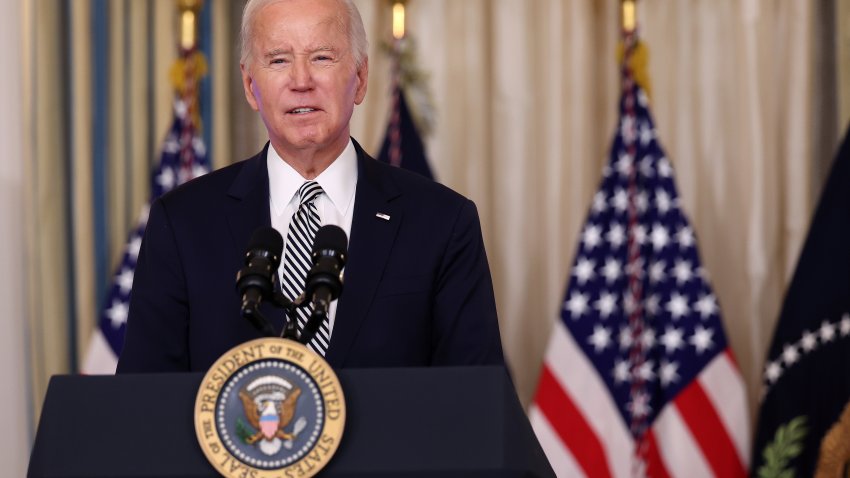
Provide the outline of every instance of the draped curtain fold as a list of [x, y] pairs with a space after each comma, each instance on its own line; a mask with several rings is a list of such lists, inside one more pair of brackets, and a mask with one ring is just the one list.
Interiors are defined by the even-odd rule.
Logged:
[[[615, 54], [618, 37], [618, 0], [409, 0], [408, 31], [417, 40], [419, 65], [426, 73], [436, 112], [435, 129], [425, 142], [437, 179], [473, 199], [478, 206], [495, 286], [504, 346], [521, 399], [526, 403], [533, 393], [551, 326], [558, 315], [581, 228], [614, 133], [619, 82]], [[812, 55], [821, 40], [813, 27], [815, 7], [807, 2], [774, 2], [766, 0], [641, 0], [637, 17], [651, 56], [649, 66], [657, 131], [676, 171], [682, 205], [693, 221], [703, 259], [723, 311], [725, 324], [755, 407], [765, 350], [820, 187], [823, 158], [836, 144], [823, 145], [812, 125], [821, 105], [837, 93], [812, 87], [822, 83]], [[103, 293], [127, 235], [148, 195], [149, 173], [170, 120], [171, 94], [167, 71], [176, 54], [176, 8], [174, 0], [77, 0], [63, 3], [35, 0], [32, 56], [34, 67], [32, 200], [30, 298], [34, 401], [40, 404], [49, 374], [73, 372], [95, 324]], [[245, 102], [238, 67], [238, 33], [242, 2], [208, 0], [202, 27], [210, 30], [204, 48], [210, 62], [205, 137], [216, 168], [245, 158], [257, 152], [266, 139], [264, 127]], [[370, 83], [365, 103], [355, 110], [351, 134], [375, 154], [383, 137], [389, 105], [390, 65], [379, 45], [390, 38], [390, 8], [387, 0], [357, 0], [370, 40]]]

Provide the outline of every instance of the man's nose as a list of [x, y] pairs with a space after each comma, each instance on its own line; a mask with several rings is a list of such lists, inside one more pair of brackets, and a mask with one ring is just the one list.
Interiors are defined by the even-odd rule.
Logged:
[[299, 57], [294, 62], [291, 71], [291, 89], [301, 91], [312, 89], [312, 77], [311, 66], [308, 59], [305, 57]]

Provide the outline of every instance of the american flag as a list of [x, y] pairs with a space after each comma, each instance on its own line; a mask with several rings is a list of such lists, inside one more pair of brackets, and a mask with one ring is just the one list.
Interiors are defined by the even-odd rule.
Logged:
[[[630, 66], [623, 67], [619, 122], [600, 188], [594, 197], [581, 237], [562, 308], [550, 339], [539, 384], [529, 414], [533, 427], [558, 476], [683, 476], [746, 476], [749, 453], [748, 417], [743, 383], [723, 330], [719, 307], [700, 262], [694, 232], [681, 208], [670, 163], [656, 137], [646, 95], [634, 79]], [[626, 37], [626, 59], [635, 47], [634, 36]]]
[[[430, 179], [435, 179], [427, 159], [423, 142], [409, 109], [401, 79], [403, 75], [401, 57], [405, 48], [414, 48], [404, 40], [396, 40], [391, 51], [393, 63], [392, 84], [392, 97], [389, 121], [382, 146], [377, 159], [388, 164], [410, 170]], [[405, 76], [411, 76], [408, 71]]]
[[151, 199], [143, 208], [136, 226], [130, 233], [119, 265], [114, 272], [112, 283], [102, 308], [97, 327], [90, 342], [81, 371], [85, 374], [114, 374], [123, 344], [135, 268], [147, 220], [150, 202], [188, 180], [204, 174], [211, 169], [198, 126], [198, 79], [204, 74], [205, 64], [199, 51], [185, 53], [176, 66], [184, 72], [173, 105], [174, 120], [163, 145], [159, 164], [151, 174]]

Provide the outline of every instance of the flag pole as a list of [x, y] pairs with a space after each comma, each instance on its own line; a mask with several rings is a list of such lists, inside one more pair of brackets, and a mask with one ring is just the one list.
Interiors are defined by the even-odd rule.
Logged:
[[207, 66], [205, 58], [198, 48], [199, 44], [199, 14], [204, 4], [204, 0], [177, 0], [180, 23], [179, 57], [176, 63], [172, 66], [171, 73], [172, 83], [185, 109], [185, 120], [180, 146], [181, 175], [185, 180], [195, 176], [191, 169], [196, 165], [194, 148], [191, 143], [195, 135], [199, 133], [202, 127], [199, 104], [199, 87], [200, 79], [207, 73]]
[[401, 144], [400, 121], [400, 110], [399, 105], [400, 99], [401, 63], [401, 59], [403, 44], [405, 33], [405, 6], [402, 0], [397, 0], [393, 2], [392, 11], [392, 33], [393, 37], [392, 54], [392, 102], [393, 106], [390, 121], [390, 127], [388, 132], [389, 146], [389, 163], [396, 166], [401, 166]]

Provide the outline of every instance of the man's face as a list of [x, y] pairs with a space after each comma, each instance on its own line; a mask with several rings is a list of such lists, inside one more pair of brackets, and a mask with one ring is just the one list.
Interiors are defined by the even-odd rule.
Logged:
[[326, 154], [339, 154], [348, 142], [350, 118], [355, 104], [360, 104], [365, 96], [368, 70], [368, 64], [365, 58], [360, 68], [356, 67], [347, 31], [347, 19], [341, 5], [335, 0], [282, 0], [263, 7], [254, 18], [254, 35], [249, 59], [241, 67], [246, 96], [251, 107], [259, 112], [268, 131], [272, 144], [284, 158], [302, 153]]

